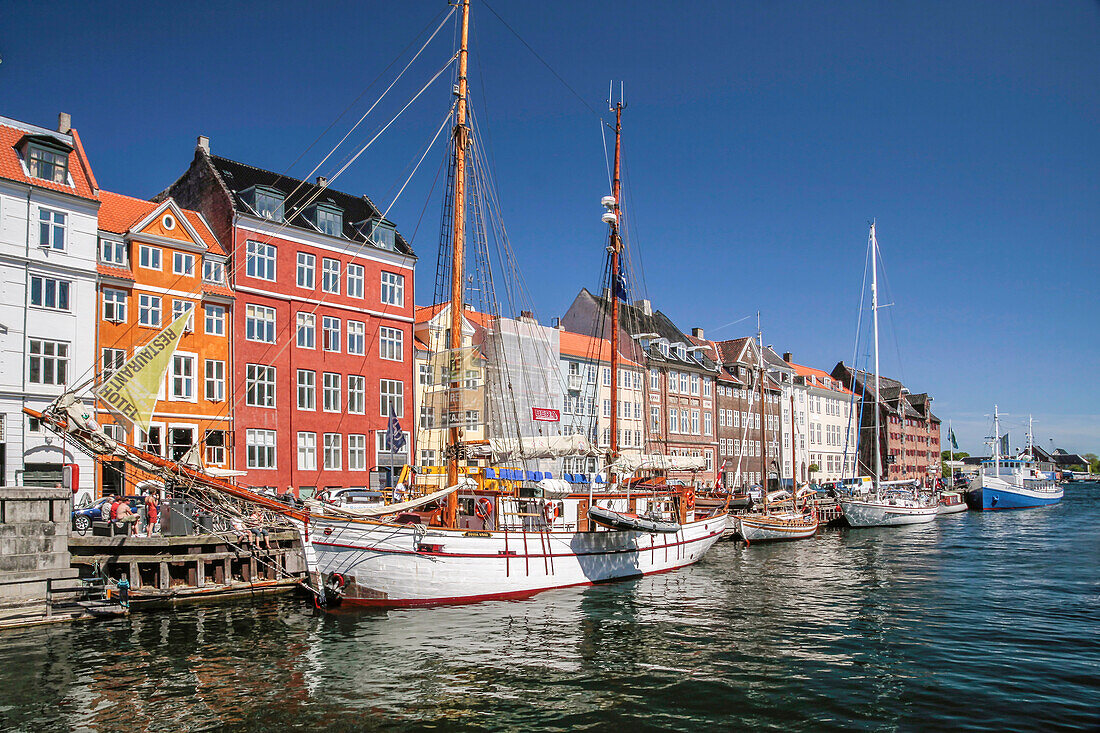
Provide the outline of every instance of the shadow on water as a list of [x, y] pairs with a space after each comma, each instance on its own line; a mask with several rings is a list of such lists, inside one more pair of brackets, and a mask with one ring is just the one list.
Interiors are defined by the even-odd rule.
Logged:
[[908, 528], [825, 531], [808, 541], [771, 545], [718, 544], [698, 565], [680, 571], [594, 587], [545, 592], [530, 599], [422, 609], [344, 612], [319, 616], [298, 598], [157, 612], [91, 624], [25, 630], [0, 634], [0, 729], [32, 731], [321, 730], [422, 729], [615, 728], [698, 730], [702, 725], [774, 729], [1005, 729], [1097, 728], [1100, 705], [1100, 583], [1098, 579], [1100, 487], [1073, 488], [1059, 506], [1011, 513], [963, 514]]

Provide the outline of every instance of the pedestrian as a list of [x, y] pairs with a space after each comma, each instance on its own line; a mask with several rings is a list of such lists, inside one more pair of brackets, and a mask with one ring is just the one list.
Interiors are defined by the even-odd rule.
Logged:
[[145, 500], [146, 516], [147, 514], [146, 533], [147, 536], [152, 536], [159, 517], [159, 511], [155, 496], [152, 491], [146, 492]]
[[127, 610], [129, 607], [129, 594], [130, 584], [127, 575], [124, 573], [117, 582], [117, 586], [119, 594], [119, 601], [121, 606]]
[[102, 521], [112, 521], [112, 514], [115, 497], [113, 494], [107, 494], [104, 501], [100, 506], [100, 514]]
[[249, 528], [255, 537], [257, 546], [262, 539], [265, 549], [270, 550], [271, 548], [269, 537], [269, 532], [263, 525], [263, 515], [257, 506], [249, 517]]

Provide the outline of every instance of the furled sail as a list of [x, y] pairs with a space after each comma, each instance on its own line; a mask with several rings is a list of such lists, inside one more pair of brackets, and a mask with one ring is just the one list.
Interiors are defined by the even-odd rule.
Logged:
[[503, 461], [548, 458], [555, 458], [571, 456], [593, 456], [599, 454], [584, 435], [575, 434], [564, 436], [537, 436], [517, 438], [494, 438], [489, 440], [487, 444], [472, 446], [470, 452], [472, 458], [490, 458], [495, 461]]
[[609, 466], [610, 471], [617, 474], [629, 474], [641, 470], [701, 471], [707, 469], [705, 457], [697, 457], [655, 454], [648, 455], [623, 455]]
[[191, 306], [142, 348], [95, 391], [96, 396], [143, 431], [148, 431], [160, 389], [173, 354], [195, 309]]

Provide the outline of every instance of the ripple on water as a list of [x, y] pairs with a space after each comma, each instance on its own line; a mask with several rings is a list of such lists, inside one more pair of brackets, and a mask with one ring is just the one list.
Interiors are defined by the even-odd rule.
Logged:
[[809, 541], [780, 545], [720, 544], [691, 569], [621, 583], [543, 593], [529, 600], [424, 609], [350, 612], [318, 616], [300, 599], [181, 609], [92, 624], [8, 632], [0, 636], [0, 729], [128, 731], [320, 729], [349, 730], [432, 728], [586, 730], [606, 727], [697, 731], [702, 725], [762, 729], [1004, 729], [1096, 728], [1100, 723], [1100, 583], [1098, 579], [1100, 487], [1074, 487], [1060, 506], [1025, 512], [953, 515], [929, 525], [895, 529], [825, 530]]

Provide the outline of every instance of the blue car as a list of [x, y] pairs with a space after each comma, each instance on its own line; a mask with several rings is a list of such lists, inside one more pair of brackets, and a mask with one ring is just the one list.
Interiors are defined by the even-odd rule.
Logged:
[[[72, 526], [75, 531], [81, 534], [86, 533], [91, 527], [93, 521], [100, 521], [102, 517], [102, 507], [108, 499], [102, 498], [89, 505], [72, 511]], [[133, 512], [140, 514], [144, 503], [144, 498], [139, 496], [121, 497], [126, 500]]]

